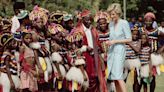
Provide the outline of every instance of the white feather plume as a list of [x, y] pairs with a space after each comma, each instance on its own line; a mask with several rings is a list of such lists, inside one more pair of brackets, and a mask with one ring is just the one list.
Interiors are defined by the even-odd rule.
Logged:
[[47, 70], [50, 75], [52, 73], [52, 69], [51, 60], [50, 61], [49, 57], [48, 57], [43, 58], [45, 59], [47, 66]]
[[124, 67], [130, 70], [134, 68], [140, 68], [141, 66], [141, 64], [139, 58], [135, 59], [127, 59], [125, 62], [125, 63]]
[[41, 48], [41, 46], [39, 42], [32, 42], [32, 44], [31, 42], [29, 46], [33, 49], [37, 49]]
[[59, 64], [59, 68], [62, 76], [65, 77], [66, 75], [66, 71], [63, 65], [61, 64]]
[[83, 45], [80, 49], [81, 52], [83, 52], [87, 51], [87, 46], [85, 45]]
[[149, 77], [149, 73], [150, 69], [149, 68], [149, 64], [148, 64], [141, 66], [140, 73], [140, 74], [142, 78], [145, 77]]
[[71, 67], [69, 71], [68, 71], [66, 75], [66, 79], [70, 81], [76, 81], [81, 84], [84, 82], [84, 78], [82, 73], [81, 70], [75, 67]]
[[81, 65], [85, 64], [85, 60], [83, 59], [76, 59], [75, 61], [75, 65]]
[[51, 58], [53, 62], [57, 62], [58, 63], [62, 62], [62, 58], [60, 54], [57, 52], [53, 52]]
[[157, 66], [158, 66], [164, 63], [164, 60], [160, 54], [156, 54], [152, 53], [151, 55], [151, 59], [152, 65]]
[[[0, 78], [0, 83], [3, 87], [4, 86], [5, 89], [4, 90], [6, 89], [7, 90], [11, 88], [10, 81], [8, 77], [7, 73], [2, 73], [1, 71]], [[14, 83], [15, 87], [15, 88], [19, 88], [20, 86], [20, 80], [18, 76], [16, 75], [11, 75], [11, 77]], [[9, 91], [8, 90], [8, 92], [9, 92]]]

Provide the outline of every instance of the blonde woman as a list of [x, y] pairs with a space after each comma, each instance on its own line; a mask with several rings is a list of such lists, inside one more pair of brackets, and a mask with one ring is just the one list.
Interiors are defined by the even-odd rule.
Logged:
[[114, 81], [116, 87], [116, 91], [119, 92], [126, 92], [125, 82], [123, 80], [123, 68], [125, 60], [126, 50], [125, 43], [131, 42], [132, 40], [131, 32], [130, 29], [129, 25], [127, 21], [120, 18], [122, 14], [122, 12], [120, 4], [115, 3], [111, 5], [110, 5], [107, 10], [110, 15], [111, 19], [111, 22], [109, 24], [110, 36], [110, 40], [106, 42], [110, 47], [109, 48], [107, 64], [109, 71], [109, 75], [108, 79], [112, 81]]

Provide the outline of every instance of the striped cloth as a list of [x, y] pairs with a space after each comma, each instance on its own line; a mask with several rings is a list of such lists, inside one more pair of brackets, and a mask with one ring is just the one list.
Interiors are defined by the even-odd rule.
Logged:
[[17, 73], [17, 64], [15, 56], [8, 52], [4, 52], [1, 58], [0, 64], [0, 68], [6, 70], [5, 58], [8, 56], [10, 56], [11, 60], [10, 62], [9, 60], [9, 67], [11, 74], [16, 75]]
[[142, 64], [148, 63], [148, 62], [150, 58], [150, 52], [151, 48], [148, 46], [144, 47], [141, 48], [141, 53], [140, 51], [139, 56], [141, 63]]
[[109, 40], [110, 34], [109, 32], [104, 33], [100, 32], [99, 33], [99, 40], [101, 44], [101, 46], [103, 49], [103, 51], [107, 52], [108, 47], [105, 42], [105, 41]]
[[[136, 59], [138, 57], [136, 52], [128, 45], [126, 43], [126, 59]], [[137, 45], [137, 41], [133, 41], [133, 44]]]

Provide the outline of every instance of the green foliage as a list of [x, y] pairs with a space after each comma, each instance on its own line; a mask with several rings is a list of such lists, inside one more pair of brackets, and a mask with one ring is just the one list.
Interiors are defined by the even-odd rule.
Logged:
[[[94, 13], [98, 10], [106, 10], [110, 4], [115, 3], [120, 3], [122, 6], [123, 8], [123, 0], [0, 0], [0, 16], [5, 16], [3, 17], [12, 16], [14, 13], [12, 8], [13, 3], [16, 1], [21, 1], [25, 2], [27, 11], [28, 10], [31, 11], [36, 4], [40, 6], [49, 10], [50, 12], [58, 10], [70, 12], [68, 13], [74, 13], [76, 11], [82, 11], [84, 9], [88, 9], [92, 11]], [[142, 15], [147, 11], [153, 11], [155, 13], [159, 13], [161, 12], [161, 8], [153, 6], [153, 2], [149, 2], [151, 1], [149, 0], [126, 0], [127, 17], [135, 16], [138, 15]], [[162, 4], [162, 2], [164, 3], [162, 0], [156, 0], [158, 1], [154, 1], [156, 4], [161, 4], [160, 7]], [[161, 15], [163, 14], [158, 14]], [[159, 5], [155, 5], [157, 6]]]
[[101, 0], [0, 0], [0, 15], [5, 17], [8, 16], [12, 16], [14, 13], [12, 7], [13, 9], [13, 3], [16, 1], [21, 1], [25, 2], [26, 8], [27, 10], [31, 11], [36, 4], [42, 7], [47, 9], [52, 12], [53, 11], [59, 10], [64, 11], [66, 11], [72, 13], [77, 10], [80, 11], [84, 9], [90, 9], [91, 11], [95, 11], [95, 7], [97, 10], [99, 7], [99, 1]]
[[[13, 14], [13, 10], [12, 7], [13, 9], [11, 0], [0, 0], [0, 16], [6, 16], [7, 14], [7, 17], [11, 16]], [[7, 7], [6, 8], [6, 6], [7, 6]]]

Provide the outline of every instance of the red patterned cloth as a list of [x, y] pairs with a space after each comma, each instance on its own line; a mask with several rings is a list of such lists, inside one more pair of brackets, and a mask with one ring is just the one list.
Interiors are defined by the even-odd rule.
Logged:
[[[84, 52], [83, 51], [83, 56], [85, 56], [86, 62], [86, 71], [88, 75], [89, 79], [89, 85], [88, 92], [100, 92], [101, 89], [101, 92], [107, 92], [107, 89], [105, 79], [103, 76], [102, 70], [101, 67], [101, 63], [100, 58], [98, 52], [98, 47], [96, 47], [97, 51], [95, 53], [95, 47], [94, 49], [93, 51], [94, 51], [94, 53], [93, 55], [89, 52], [88, 51]], [[88, 46], [87, 38], [85, 34], [84, 29], [82, 25], [82, 24], [78, 26], [77, 25], [77, 30], [83, 33], [82, 45], [84, 45]], [[95, 45], [100, 46], [100, 43], [99, 43], [97, 30], [94, 28], [91, 29], [91, 33], [92, 35], [94, 40], [93, 41], [94, 45], [97, 44]], [[95, 54], [96, 56], [97, 59], [95, 59]], [[98, 81], [97, 79], [98, 77]]]
[[37, 80], [32, 73], [28, 72], [29, 73], [22, 71], [21, 74], [20, 78], [21, 80], [21, 87], [19, 88], [24, 89], [28, 88], [30, 91], [37, 91], [38, 89]]

